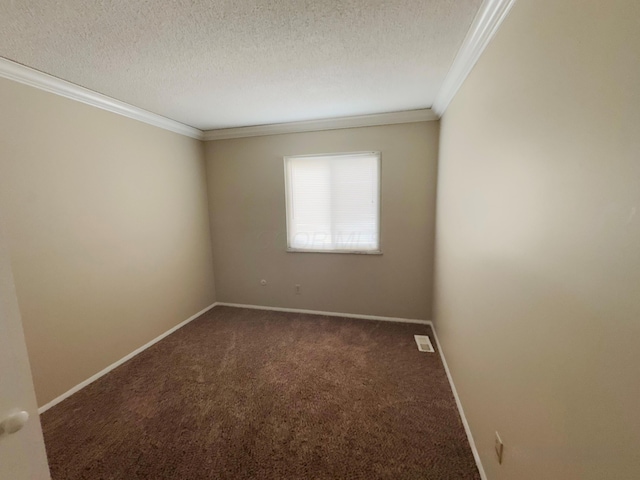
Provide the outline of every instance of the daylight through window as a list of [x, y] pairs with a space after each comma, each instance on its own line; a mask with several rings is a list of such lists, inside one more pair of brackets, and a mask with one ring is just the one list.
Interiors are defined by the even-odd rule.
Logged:
[[380, 253], [380, 152], [361, 152], [341, 154], [298, 156], [285, 157], [288, 247], [290, 251], [309, 251], [359, 253]]

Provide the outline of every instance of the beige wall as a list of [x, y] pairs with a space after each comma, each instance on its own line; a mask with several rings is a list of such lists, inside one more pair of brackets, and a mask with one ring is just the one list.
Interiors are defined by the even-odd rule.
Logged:
[[[423, 122], [410, 124], [279, 135], [206, 142], [206, 149], [215, 272], [218, 301], [225, 302], [423, 319], [431, 317], [433, 242], [438, 122]], [[316, 253], [287, 253], [283, 156], [288, 155], [355, 151], [378, 150], [382, 152], [382, 171], [381, 175], [382, 205], [381, 228], [383, 256]], [[301, 284], [301, 296], [294, 293], [294, 284]], [[267, 279], [268, 285], [260, 286], [260, 279]]]
[[[439, 335], [490, 480], [640, 479], [640, 211], [640, 4], [634, 0], [519, 0], [445, 115], [442, 124], [439, 181], [436, 262], [436, 318]], [[498, 466], [493, 450], [493, 431], [499, 430], [505, 443], [505, 464]]]
[[39, 405], [44, 404], [215, 301], [214, 293], [203, 147], [201, 142], [0, 78], [0, 204], [5, 218], [16, 286]]

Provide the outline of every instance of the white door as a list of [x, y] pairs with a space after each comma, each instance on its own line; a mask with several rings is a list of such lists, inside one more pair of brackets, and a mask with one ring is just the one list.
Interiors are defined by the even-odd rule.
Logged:
[[[6, 242], [0, 219], [0, 480], [46, 480], [50, 479], [42, 433], [38, 415], [37, 407], [14, 285]], [[25, 424], [25, 412], [30, 416]]]

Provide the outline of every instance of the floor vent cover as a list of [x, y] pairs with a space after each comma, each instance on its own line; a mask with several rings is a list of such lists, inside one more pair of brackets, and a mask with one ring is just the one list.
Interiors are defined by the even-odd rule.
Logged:
[[434, 349], [429, 337], [425, 335], [414, 335], [415, 340], [417, 345], [420, 352], [428, 352], [433, 353]]

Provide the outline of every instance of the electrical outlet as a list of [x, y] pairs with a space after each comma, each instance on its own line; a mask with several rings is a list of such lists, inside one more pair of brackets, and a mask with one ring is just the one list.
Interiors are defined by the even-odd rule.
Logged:
[[497, 457], [499, 464], [502, 464], [503, 459], [504, 445], [500, 436], [498, 432], [496, 430], [495, 435], [495, 449], [497, 456]]
[[301, 286], [300, 284], [296, 284], [295, 287], [295, 294], [300, 295], [301, 293]]

